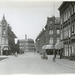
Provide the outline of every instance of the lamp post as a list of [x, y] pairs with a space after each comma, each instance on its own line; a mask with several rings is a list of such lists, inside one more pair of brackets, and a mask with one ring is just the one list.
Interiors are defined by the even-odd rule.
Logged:
[[37, 47], [38, 51], [37, 49], [38, 53], [40, 49], [40, 39], [37, 39], [37, 43], [38, 45]]

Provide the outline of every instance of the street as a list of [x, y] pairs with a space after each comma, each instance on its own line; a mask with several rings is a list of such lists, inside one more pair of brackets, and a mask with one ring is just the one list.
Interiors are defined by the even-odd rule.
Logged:
[[50, 59], [46, 60], [41, 59], [41, 55], [37, 53], [24, 53], [26, 54], [18, 55], [18, 57], [12, 56], [7, 59], [5, 59], [1, 61], [0, 62], [0, 74], [61, 74], [66, 73], [66, 74], [70, 73], [74, 74], [75, 72], [75, 70], [70, 68], [57, 63], [52, 61], [53, 56], [52, 58], [52, 56], [48, 58]]

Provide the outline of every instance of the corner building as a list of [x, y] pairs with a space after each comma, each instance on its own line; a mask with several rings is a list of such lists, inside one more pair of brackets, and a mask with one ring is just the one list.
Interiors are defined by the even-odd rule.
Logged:
[[14, 52], [15, 52], [15, 40], [16, 36], [7, 22], [4, 15], [3, 14], [3, 18], [1, 22], [0, 23], [0, 55], [9, 55]]

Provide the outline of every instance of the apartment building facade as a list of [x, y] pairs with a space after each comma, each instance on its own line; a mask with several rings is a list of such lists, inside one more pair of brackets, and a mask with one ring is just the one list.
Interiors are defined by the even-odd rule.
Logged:
[[[44, 30], [43, 28], [42, 30], [38, 36], [37, 35], [36, 42], [36, 50], [40, 52], [42, 51], [42, 47], [45, 45], [50, 45], [54, 46], [56, 43], [60, 41], [60, 18], [58, 17], [53, 16], [51, 17], [47, 17], [47, 22], [45, 28], [44, 26]], [[52, 53], [53, 55], [53, 50], [51, 49], [52, 50], [48, 50], [47, 49], [48, 53]], [[49, 52], [50, 51], [52, 52]]]
[[17, 38], [13, 31], [12, 30], [10, 26], [7, 22], [4, 15], [3, 14], [3, 18], [0, 23], [0, 55], [8, 55], [14, 52], [15, 52], [15, 38]]
[[75, 2], [73, 1], [74, 2], [70, 1], [68, 2], [64, 2], [60, 5], [59, 9], [60, 15], [60, 20], [61, 28], [60, 26], [61, 30], [60, 32], [61, 36], [61, 41], [63, 42], [63, 46], [64, 50], [63, 48], [63, 54], [62, 52], [63, 57], [68, 58], [70, 57], [70, 54], [75, 53]]

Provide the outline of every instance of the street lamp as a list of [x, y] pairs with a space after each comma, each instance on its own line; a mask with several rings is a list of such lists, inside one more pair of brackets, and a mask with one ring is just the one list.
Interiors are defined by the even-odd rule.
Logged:
[[40, 39], [37, 39], [38, 47], [37, 46], [38, 49], [38, 53], [40, 49]]

